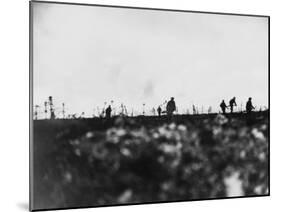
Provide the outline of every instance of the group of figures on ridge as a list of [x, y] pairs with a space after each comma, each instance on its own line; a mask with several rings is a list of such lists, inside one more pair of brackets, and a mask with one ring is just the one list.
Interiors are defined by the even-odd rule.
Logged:
[[[162, 108], [159, 106], [157, 109], [158, 116], [161, 116], [162, 113], [166, 113], [169, 117], [173, 115], [176, 110], [176, 104], [173, 96], [167, 103], [166, 106], [166, 111], [162, 111]], [[237, 106], [236, 101], [236, 97], [233, 97], [229, 102], [229, 103], [228, 107], [223, 99], [220, 105], [223, 115], [224, 114], [226, 114], [226, 109], [229, 108], [230, 108], [230, 113], [233, 113], [235, 105], [236, 106]], [[252, 98], [250, 97], [247, 102], [246, 105], [246, 113], [249, 114], [251, 113], [254, 108], [255, 110], [255, 108], [252, 103]], [[110, 105], [105, 109], [106, 118], [110, 118], [112, 110], [111, 105]]]
[[[220, 105], [220, 109], [221, 108], [223, 114], [226, 114], [226, 109], [229, 108], [230, 108], [230, 113], [233, 113], [234, 107], [235, 106], [237, 106], [236, 101], [236, 97], [233, 97], [229, 102], [229, 103], [228, 107], [223, 99]], [[255, 108], [252, 103], [252, 99], [250, 96], [246, 104], [246, 113], [249, 114], [255, 109]]]

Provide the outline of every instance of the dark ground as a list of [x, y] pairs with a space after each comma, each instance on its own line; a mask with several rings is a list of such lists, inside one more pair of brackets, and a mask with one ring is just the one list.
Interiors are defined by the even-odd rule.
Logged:
[[96, 206], [119, 204], [203, 199], [227, 197], [231, 195], [225, 180], [235, 175], [239, 176], [238, 180], [243, 185], [239, 196], [268, 195], [268, 155], [269, 129], [268, 112], [256, 112], [249, 117], [245, 114], [236, 114], [224, 116], [215, 114], [197, 115], [179, 115], [169, 119], [165, 117], [145, 117], [101, 119], [43, 120], [34, 120], [34, 209], [42, 209]]

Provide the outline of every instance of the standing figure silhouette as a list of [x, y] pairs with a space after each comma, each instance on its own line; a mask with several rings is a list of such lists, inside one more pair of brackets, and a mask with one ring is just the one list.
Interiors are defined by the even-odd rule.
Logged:
[[160, 106], [157, 108], [158, 115], [160, 118], [162, 110]]
[[112, 110], [110, 105], [106, 108], [105, 112], [106, 114], [106, 118], [110, 118], [111, 116], [111, 112]]
[[255, 108], [252, 104], [252, 100], [251, 102], [252, 98], [250, 97], [247, 102], [246, 105], [246, 110], [247, 114], [250, 114], [251, 113], [254, 108], [255, 110]]
[[236, 101], [236, 97], [234, 97], [229, 101], [230, 111], [232, 114], [233, 112], [233, 107], [236, 106], [237, 106]]
[[224, 101], [223, 99], [220, 105], [221, 109], [224, 115], [226, 112], [226, 110], [227, 106]]
[[174, 111], [176, 110], [176, 105], [174, 99], [174, 97], [171, 97], [170, 101], [168, 102], [166, 108], [167, 114], [168, 116], [172, 116]]

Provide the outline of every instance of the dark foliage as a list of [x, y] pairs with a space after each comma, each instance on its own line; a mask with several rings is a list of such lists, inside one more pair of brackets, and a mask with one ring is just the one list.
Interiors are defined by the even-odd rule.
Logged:
[[34, 191], [35, 209], [92, 206], [133, 203], [200, 199], [224, 197], [236, 195], [264, 195], [268, 193], [268, 113], [256, 113], [252, 115], [251, 120], [243, 114], [239, 115], [235, 114], [228, 117], [222, 115], [176, 116], [169, 120], [165, 117], [150, 117], [99, 119], [69, 120], [48, 120], [34, 121]]

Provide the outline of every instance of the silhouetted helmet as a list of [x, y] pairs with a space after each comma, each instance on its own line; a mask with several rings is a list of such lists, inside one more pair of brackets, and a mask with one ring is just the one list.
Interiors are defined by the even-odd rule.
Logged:
[[174, 97], [171, 97], [171, 100], [174, 100]]

